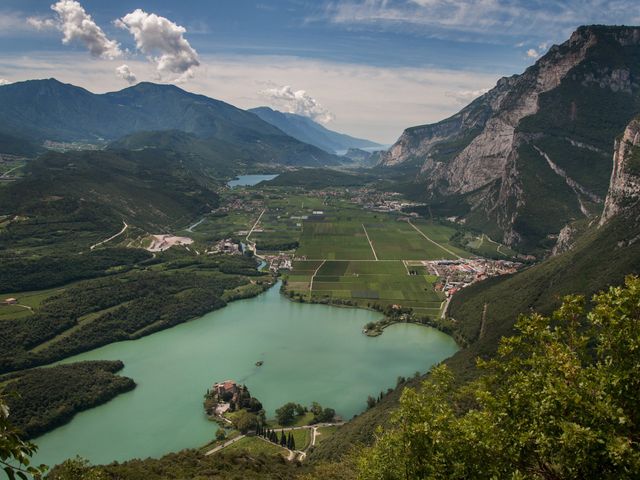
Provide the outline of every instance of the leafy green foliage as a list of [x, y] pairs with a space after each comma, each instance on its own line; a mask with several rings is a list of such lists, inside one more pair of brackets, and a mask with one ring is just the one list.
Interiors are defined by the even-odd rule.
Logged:
[[94, 361], [55, 366], [44, 369], [29, 370], [10, 380], [2, 389], [1, 393], [5, 398], [11, 413], [11, 421], [22, 433], [24, 438], [33, 438], [69, 421], [78, 412], [104, 403], [120, 393], [128, 391], [135, 387], [135, 382], [129, 378], [113, 375], [125, 365], [120, 361]]
[[521, 317], [517, 324], [518, 335], [502, 340], [496, 359], [479, 364], [487, 374], [471, 385], [456, 388], [451, 371], [445, 366], [436, 367], [419, 392], [412, 389], [405, 389], [391, 428], [380, 432], [374, 446], [364, 450], [360, 463], [361, 479], [450, 478], [634, 478], [640, 466], [638, 407], [640, 397], [640, 279], [629, 276], [624, 287], [614, 287], [594, 297], [595, 307], [587, 315], [582, 297], [568, 297], [551, 318], [536, 314]]
[[[115, 462], [109, 465], [96, 467], [89, 467], [83, 464], [83, 473], [101, 474], [100, 479], [111, 480], [152, 480], [179, 479], [255, 480], [268, 478], [275, 480], [289, 480], [296, 477], [300, 469], [294, 464], [289, 463], [279, 455], [267, 455], [263, 453], [250, 453], [242, 451], [230, 453], [223, 451], [215, 455], [205, 456], [195, 450], [185, 450], [178, 453], [172, 453], [157, 459], [132, 460], [121, 463]], [[55, 480], [69, 480], [65, 475], [67, 471], [63, 466], [54, 467], [48, 477]]]
[[17, 478], [25, 480], [30, 477], [39, 479], [46, 470], [45, 465], [35, 466], [31, 465], [30, 457], [37, 451], [37, 446], [29, 442], [24, 441], [20, 436], [17, 428], [10, 423], [9, 419], [10, 411], [3, 397], [0, 397], [0, 465], [9, 480], [13, 480]]
[[110, 248], [91, 251], [81, 255], [70, 255], [48, 256], [37, 258], [13, 258], [3, 259], [3, 267], [0, 271], [0, 292], [14, 292], [44, 289], [66, 284], [75, 281], [103, 276], [116, 272], [121, 273], [128, 270], [137, 264], [152, 257], [151, 253], [140, 249]]

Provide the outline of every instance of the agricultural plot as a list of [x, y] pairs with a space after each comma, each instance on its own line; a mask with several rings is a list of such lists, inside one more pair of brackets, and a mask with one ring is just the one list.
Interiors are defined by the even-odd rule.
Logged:
[[[306, 298], [348, 301], [361, 306], [365, 306], [397, 304], [414, 308], [417, 312], [435, 315], [439, 313], [443, 299], [442, 295], [434, 290], [433, 285], [436, 279], [428, 275], [409, 275], [407, 267], [402, 261], [327, 261], [323, 262], [297, 262], [288, 280], [288, 288]], [[312, 288], [310, 281], [313, 276]]]
[[316, 218], [305, 222], [300, 241], [300, 246], [297, 252], [297, 256], [304, 256], [310, 259], [346, 260], [374, 260], [375, 258], [361, 222], [357, 219], [353, 220], [325, 218]]
[[295, 262], [288, 278], [287, 291], [300, 298], [368, 306], [396, 304], [413, 308], [416, 312], [438, 316], [445, 296], [433, 288], [437, 278], [429, 274], [426, 268], [416, 261], [469, 257], [469, 253], [451, 244], [451, 239], [456, 232], [454, 228], [441, 225], [433, 225], [421, 222], [414, 225], [391, 216], [339, 209], [339, 213], [328, 212], [323, 216], [305, 221], [297, 255], [311, 260]]
[[[366, 223], [365, 226], [378, 258], [382, 260], [420, 260], [455, 259], [457, 252], [449, 248], [446, 244], [444, 248], [435, 243], [430, 241], [408, 223], [403, 221], [388, 221], [380, 223]], [[430, 233], [430, 226], [425, 231]]]

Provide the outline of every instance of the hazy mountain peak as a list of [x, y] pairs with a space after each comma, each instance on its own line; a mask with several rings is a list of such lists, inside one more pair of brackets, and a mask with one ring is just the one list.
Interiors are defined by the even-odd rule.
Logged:
[[376, 143], [368, 140], [357, 138], [344, 134], [333, 131], [316, 122], [308, 117], [296, 114], [278, 111], [268, 107], [264, 106], [247, 110], [255, 114], [263, 120], [273, 125], [294, 138], [322, 149], [330, 153], [334, 153], [351, 148], [368, 148], [381, 147]]

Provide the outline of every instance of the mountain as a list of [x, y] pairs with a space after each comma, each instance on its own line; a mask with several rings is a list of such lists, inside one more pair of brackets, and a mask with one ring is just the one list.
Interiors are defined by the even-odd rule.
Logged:
[[494, 88], [451, 117], [438, 123], [409, 128], [382, 158], [379, 167], [390, 169], [403, 168], [413, 172], [420, 198], [428, 203], [432, 213], [455, 218], [525, 252], [550, 249], [564, 225], [579, 219], [591, 219], [601, 211], [611, 172], [610, 153], [616, 136], [640, 110], [640, 27], [585, 26], [578, 29], [565, 43], [551, 47], [548, 53], [522, 74], [500, 79]]
[[353, 137], [330, 130], [307, 117], [290, 113], [285, 113], [274, 110], [268, 107], [257, 107], [247, 111], [254, 113], [263, 120], [273, 125], [284, 132], [288, 135], [301, 141], [315, 146], [329, 153], [334, 153], [351, 148], [376, 148], [382, 146], [372, 141]]
[[197, 162], [169, 151], [148, 149], [139, 151], [107, 151], [49, 152], [29, 162], [22, 178], [0, 189], [0, 215], [9, 215], [13, 220], [4, 226], [0, 236], [0, 247], [25, 244], [49, 246], [63, 242], [74, 242], [89, 232], [104, 237], [106, 232], [116, 232], [123, 226], [123, 220], [131, 226], [150, 232], [163, 232], [176, 227], [183, 227], [199, 215], [217, 207], [219, 198], [214, 189], [217, 185], [206, 174]]
[[104, 142], [142, 131], [177, 130], [193, 134], [199, 138], [232, 144], [252, 157], [254, 163], [292, 163], [313, 166], [339, 164], [340, 159], [312, 146], [300, 142], [252, 114], [224, 102], [188, 92], [172, 85], [162, 85], [144, 82], [117, 92], [94, 94], [82, 88], [50, 79], [26, 81], [0, 86], [0, 132], [25, 137], [40, 142], [47, 140], [67, 142]]

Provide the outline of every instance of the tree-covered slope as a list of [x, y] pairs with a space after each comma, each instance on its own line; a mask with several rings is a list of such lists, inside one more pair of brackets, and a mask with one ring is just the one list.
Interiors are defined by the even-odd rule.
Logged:
[[69, 421], [77, 412], [91, 408], [106, 402], [119, 394], [135, 388], [135, 381], [115, 374], [125, 366], [119, 361], [94, 361], [61, 365], [44, 369], [33, 369], [20, 374], [10, 376], [0, 391], [0, 395], [4, 396], [7, 400], [13, 424], [24, 433], [25, 438], [33, 438]]
[[23, 178], [0, 190], [0, 214], [19, 216], [15, 223], [20, 224], [35, 215], [42, 217], [42, 221], [53, 221], [56, 211], [63, 210], [70, 203], [91, 204], [98, 210], [106, 210], [143, 228], [164, 228], [174, 225], [184, 225], [196, 216], [218, 206], [218, 196], [212, 189], [215, 184], [208, 176], [203, 175], [199, 165], [167, 150], [109, 151], [51, 152], [29, 163]]
[[79, 87], [62, 83], [54, 79], [42, 80], [33, 80], [0, 86], [0, 131], [41, 142], [45, 140], [64, 141], [102, 142], [116, 139], [140, 131], [179, 130], [206, 139], [229, 143], [249, 153], [255, 163], [298, 163], [304, 165], [338, 164], [340, 159], [317, 148], [303, 143], [287, 135], [275, 127], [252, 114], [221, 101], [190, 93], [172, 85], [162, 85], [144, 82], [117, 92], [95, 94]]

